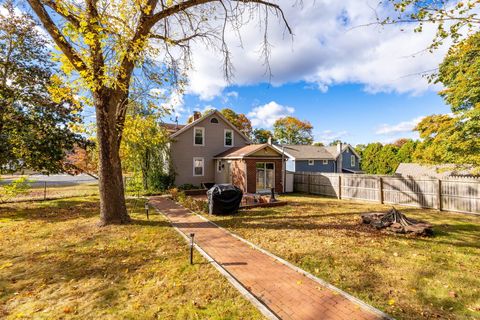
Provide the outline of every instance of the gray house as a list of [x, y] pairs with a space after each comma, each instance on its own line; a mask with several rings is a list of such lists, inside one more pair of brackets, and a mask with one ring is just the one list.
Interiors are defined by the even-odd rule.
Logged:
[[175, 182], [177, 186], [185, 184], [200, 185], [208, 183], [228, 183], [236, 185], [245, 192], [253, 193], [260, 192], [265, 192], [273, 188], [278, 192], [283, 192], [285, 163], [287, 157], [269, 144], [251, 144], [250, 140], [217, 110], [212, 110], [203, 116], [198, 112], [194, 113], [193, 121], [187, 125], [165, 124], [166, 129], [170, 132], [170, 157], [175, 176]]
[[297, 172], [320, 172], [343, 173], [361, 173], [359, 164], [360, 158], [351, 145], [338, 143], [339, 145], [323, 147], [325, 146], [302, 145], [276, 145], [274, 146], [279, 152], [283, 152], [288, 158], [286, 166], [286, 171]]

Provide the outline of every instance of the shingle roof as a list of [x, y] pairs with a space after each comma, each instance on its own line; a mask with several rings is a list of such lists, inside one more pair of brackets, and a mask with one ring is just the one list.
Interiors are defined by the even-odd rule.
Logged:
[[162, 123], [161, 125], [166, 128], [167, 131], [171, 133], [176, 132], [186, 126], [184, 125], [177, 124], [171, 123]]
[[[337, 158], [336, 146], [328, 147], [317, 146], [309, 145], [284, 145], [285, 154], [286, 153], [290, 155], [296, 159], [330, 159], [332, 160]], [[283, 146], [278, 146], [277, 148], [281, 149]]]
[[471, 171], [472, 166], [467, 166], [471, 169], [465, 168], [456, 168], [457, 166], [453, 164], [432, 165], [413, 163], [400, 163], [395, 173], [403, 176], [418, 177], [424, 177], [435, 178], [439, 179], [449, 177], [472, 176]]
[[[258, 151], [261, 150], [266, 147], [270, 147], [270, 145], [268, 144], [251, 144], [253, 145], [249, 145], [241, 147], [234, 147], [227, 150], [215, 156], [214, 158], [242, 158]], [[274, 150], [278, 152], [278, 151], [272, 148]]]

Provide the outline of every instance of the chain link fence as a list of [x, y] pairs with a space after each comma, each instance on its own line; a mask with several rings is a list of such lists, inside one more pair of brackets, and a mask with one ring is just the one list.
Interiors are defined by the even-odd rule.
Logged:
[[47, 200], [71, 197], [78, 197], [98, 195], [98, 180], [90, 176], [82, 174], [76, 176], [72, 176], [67, 174], [60, 174], [56, 175], [30, 175], [26, 176], [16, 175], [8, 175], [0, 176], [0, 203], [39, 200]]

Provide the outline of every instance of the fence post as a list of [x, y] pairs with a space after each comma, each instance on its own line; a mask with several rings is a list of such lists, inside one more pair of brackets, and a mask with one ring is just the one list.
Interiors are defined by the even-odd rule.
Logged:
[[438, 180], [437, 187], [437, 209], [440, 211], [442, 211], [442, 196], [441, 198], [442, 192], [442, 182], [439, 178]]
[[379, 194], [378, 192], [379, 200], [380, 204], [384, 204], [383, 186], [383, 178], [381, 177], [379, 177], [378, 181], [379, 189], [378, 187], [379, 192], [378, 190]]
[[308, 194], [309, 194], [313, 193], [311, 191], [311, 174], [309, 174], [307, 175], [308, 181]]
[[341, 175], [339, 173], [338, 178], [338, 199], [341, 199], [342, 195], [341, 194], [341, 183], [342, 183], [341, 179]]
[[45, 180], [44, 182], [44, 202], [46, 199], [47, 187], [47, 183]]

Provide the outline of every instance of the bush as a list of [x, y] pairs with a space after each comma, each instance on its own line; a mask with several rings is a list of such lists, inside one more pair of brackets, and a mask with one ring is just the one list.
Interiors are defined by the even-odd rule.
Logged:
[[143, 189], [143, 184], [141, 176], [139, 174], [135, 174], [131, 177], [126, 178], [126, 192], [133, 194], [140, 194], [140, 193]]
[[171, 196], [173, 200], [179, 203], [186, 208], [191, 210], [195, 212], [206, 213], [208, 212], [208, 202], [204, 200], [195, 199], [191, 197], [186, 196], [186, 194], [182, 191], [176, 188], [173, 188], [168, 191]]
[[30, 187], [30, 182], [26, 177], [22, 177], [20, 178], [15, 180], [10, 183], [3, 185], [0, 189], [0, 202], [5, 202], [14, 198], [20, 195], [25, 195], [29, 193]]
[[189, 190], [202, 189], [201, 187], [196, 185], [190, 184], [184, 184], [178, 187], [179, 190]]
[[148, 183], [149, 189], [153, 190], [154, 191], [164, 191], [169, 189], [173, 186], [175, 178], [175, 176], [170, 174], [166, 174], [162, 172], [153, 172], [149, 175], [148, 179]]

